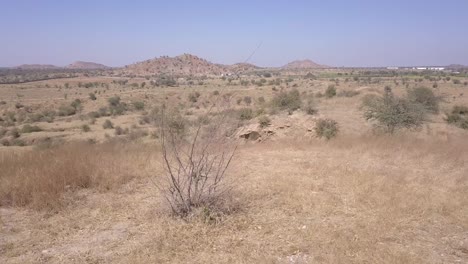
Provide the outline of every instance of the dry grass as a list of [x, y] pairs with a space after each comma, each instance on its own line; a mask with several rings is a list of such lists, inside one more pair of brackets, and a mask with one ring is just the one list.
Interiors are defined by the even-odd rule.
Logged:
[[90, 188], [111, 189], [128, 181], [134, 176], [135, 172], [125, 170], [133, 164], [120, 163], [124, 158], [124, 154], [131, 146], [121, 144], [115, 141], [114, 142], [98, 145], [94, 145], [87, 143], [73, 143], [54, 148], [16, 153], [0, 152], [0, 167], [2, 168], [0, 176], [0, 206], [30, 206], [37, 209], [56, 209], [62, 206], [64, 202], [64, 193], [82, 188]]
[[[461, 138], [444, 141], [416, 139], [411, 136], [390, 137], [374, 136], [348, 137], [342, 136], [330, 142], [312, 141], [293, 141], [246, 145], [240, 149], [229, 173], [238, 182], [234, 190], [235, 201], [242, 209], [213, 223], [195, 219], [189, 222], [170, 217], [160, 204], [161, 198], [150, 177], [139, 177], [110, 192], [100, 192], [88, 189], [77, 192], [86, 197], [66, 207], [59, 214], [49, 215], [21, 209], [2, 209], [2, 226], [0, 240], [0, 262], [7, 263], [43, 262], [54, 263], [319, 263], [462, 263], [468, 261], [468, 212], [467, 208], [468, 186], [468, 143]], [[160, 156], [153, 156], [137, 166], [131, 165], [137, 175], [146, 175], [145, 168], [150, 168], [151, 176], [162, 177]], [[139, 152], [149, 149], [140, 144], [141, 149], [135, 148], [122, 152], [111, 152], [114, 160], [119, 160], [125, 166], [143, 157]]]

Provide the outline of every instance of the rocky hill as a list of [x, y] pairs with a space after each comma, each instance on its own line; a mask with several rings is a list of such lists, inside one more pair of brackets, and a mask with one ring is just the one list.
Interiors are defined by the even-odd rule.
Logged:
[[261, 68], [255, 65], [248, 63], [238, 63], [228, 66], [230, 70], [234, 72], [235, 73], [243, 72], [247, 71], [251, 71], [261, 69]]
[[66, 67], [66, 68], [73, 69], [86, 69], [90, 70], [101, 69], [108, 69], [111, 67], [105, 66], [105, 65], [92, 62], [77, 61], [67, 66]]
[[129, 65], [122, 69], [124, 74], [147, 75], [161, 74], [170, 75], [218, 75], [230, 73], [231, 71], [228, 66], [219, 64], [212, 63], [206, 60], [190, 54], [184, 54], [179, 56], [173, 57], [164, 56]]
[[304, 69], [321, 68], [325, 68], [326, 66], [318, 64], [310, 60], [298, 60], [291, 62], [283, 66], [282, 69]]

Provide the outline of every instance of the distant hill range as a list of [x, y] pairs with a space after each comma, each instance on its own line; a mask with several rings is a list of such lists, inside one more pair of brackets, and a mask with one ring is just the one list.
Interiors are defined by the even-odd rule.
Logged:
[[293, 61], [283, 66], [282, 69], [310, 69], [327, 68], [328, 66], [318, 64], [310, 60], [306, 59], [307, 60], [299, 60]]
[[19, 69], [32, 70], [38, 70], [44, 69], [42, 70], [51, 69], [59, 69], [60, 67], [54, 65], [44, 64], [24, 64], [13, 68]]
[[[231, 65], [216, 64], [191, 54], [185, 54], [174, 57], [164, 56], [128, 65], [121, 69], [122, 73], [126, 75], [152, 75], [156, 74], [171, 75], [211, 75], [234, 74], [238, 74], [244, 72], [259, 70], [264, 68], [248, 63], [238, 63]], [[310, 60], [304, 60], [300, 61], [295, 61], [277, 69], [311, 69], [326, 68], [327, 66], [317, 64]]]
[[110, 69], [110, 67], [106, 66], [105, 65], [92, 62], [77, 61], [70, 64], [67, 66], [63, 67], [47, 64], [24, 64], [13, 68], [17, 69], [32, 70], [41, 70], [60, 69], [78, 69], [89, 70], [106, 69]]
[[86, 69], [90, 70], [97, 69], [109, 69], [111, 68], [105, 65], [92, 62], [77, 61], [70, 64], [65, 68], [74, 69]]
[[447, 66], [447, 68], [452, 69], [468, 69], [468, 66], [459, 64], [451, 64]]
[[246, 72], [267, 69], [283, 69], [287, 70], [298, 69], [318, 69], [328, 67], [316, 63], [310, 60], [299, 60], [291, 62], [279, 68], [264, 68], [248, 63], [237, 63], [232, 65], [228, 65], [213, 63], [205, 59], [189, 54], [184, 54], [174, 57], [164, 56], [135, 63], [119, 68], [112, 68], [105, 65], [92, 62], [77, 61], [64, 67], [60, 67], [53, 65], [31, 64], [27, 64], [16, 67], [18, 69], [66, 69], [89, 70], [100, 70], [113, 69], [116, 74], [141, 76], [156, 75], [179, 75], [184, 76], [191, 75], [195, 76], [208, 75], [224, 75], [239, 74]]

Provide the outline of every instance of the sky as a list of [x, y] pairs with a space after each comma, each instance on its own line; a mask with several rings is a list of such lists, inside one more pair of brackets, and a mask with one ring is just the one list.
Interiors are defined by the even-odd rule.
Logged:
[[185, 53], [194, 54], [215, 63], [230, 64], [247, 61], [260, 66], [270, 67], [281, 66], [293, 60], [310, 59], [318, 63], [337, 67], [386, 66], [403, 66], [463, 64], [468, 65], [468, 0], [401, 0], [383, 1], [375, 0], [309, 1], [293, 0], [247, 1], [243, 0], [231, 1], [186, 1], [178, 0], [168, 1], [70, 0], [0, 0], [0, 66], [7, 67], [34, 63], [64, 66], [77, 60], [98, 62], [111, 66], [121, 66], [161, 56], [175, 56]]

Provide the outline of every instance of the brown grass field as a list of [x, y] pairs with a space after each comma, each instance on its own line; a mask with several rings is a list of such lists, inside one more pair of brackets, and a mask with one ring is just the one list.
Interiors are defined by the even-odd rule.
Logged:
[[[337, 91], [359, 91], [358, 95], [327, 98], [313, 95], [324, 93], [328, 86], [336, 83], [328, 78], [310, 80], [295, 74], [289, 84], [240, 85], [236, 79], [230, 83], [219, 78], [204, 80], [203, 84], [182, 84], [177, 87], [131, 87], [131, 83], [149, 82], [143, 78], [132, 78], [127, 85], [115, 85], [110, 77], [83, 77], [0, 86], [0, 113], [15, 112], [19, 118], [7, 128], [4, 139], [8, 139], [13, 127], [22, 128], [26, 123], [39, 126], [42, 131], [22, 134], [17, 138], [27, 146], [0, 146], [0, 263], [468, 263], [468, 131], [445, 123], [445, 114], [455, 105], [468, 105], [467, 85], [443, 81], [432, 91], [442, 98], [439, 113], [431, 116], [420, 129], [413, 131], [402, 130], [393, 135], [375, 133], [360, 109], [362, 98], [368, 94], [382, 94], [386, 85], [391, 85], [396, 95], [405, 95], [404, 84], [396, 85], [393, 78], [382, 77], [378, 83], [347, 81], [341, 75]], [[141, 122], [142, 118], [150, 115], [152, 109], [163, 104], [179, 107], [181, 114], [192, 124], [207, 113], [210, 104], [224, 95], [228, 98], [231, 110], [250, 108], [271, 118], [272, 136], [256, 141], [234, 138], [238, 148], [227, 174], [231, 190], [223, 199], [229, 210], [221, 212], [200, 209], [187, 218], [172, 215], [158, 189], [158, 182], [166, 177], [157, 127], [149, 122]], [[318, 113], [308, 116], [300, 109], [289, 115], [283, 111], [270, 111], [268, 103], [281, 90], [287, 91], [298, 89], [303, 100], [313, 97]], [[53, 122], [36, 121], [28, 122], [28, 115], [68, 104], [77, 98], [81, 99], [82, 110], [71, 116], [56, 116]], [[317, 119], [326, 117], [336, 120], [340, 126], [338, 136], [328, 141], [315, 136], [312, 129]], [[87, 114], [109, 104], [108, 99], [117, 95], [130, 107], [121, 115], [92, 118]], [[100, 82], [109, 85], [91, 88], [77, 87], [78, 82]], [[423, 86], [432, 87], [432, 82], [425, 80], [418, 82], [411, 79], [408, 87]], [[256, 125], [259, 117], [255, 116], [250, 120], [242, 120], [240, 128]], [[144, 109], [133, 109], [132, 102], [144, 102]], [[195, 102], [189, 99], [194, 90], [201, 94]], [[110, 120], [115, 128], [103, 128], [104, 120]], [[116, 132], [116, 126], [129, 130], [121, 134]], [[89, 98], [90, 92], [96, 93], [96, 101]], [[252, 104], [242, 99], [250, 95]], [[89, 125], [90, 132], [86, 132], [82, 125]]]

